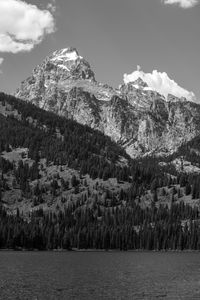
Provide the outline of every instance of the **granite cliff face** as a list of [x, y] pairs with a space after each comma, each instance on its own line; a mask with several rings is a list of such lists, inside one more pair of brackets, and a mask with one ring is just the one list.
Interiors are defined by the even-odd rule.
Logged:
[[88, 62], [82, 58], [74, 48], [67, 48], [53, 53], [53, 54], [45, 59], [42, 64], [36, 67], [33, 71], [31, 77], [22, 82], [15, 95], [19, 98], [29, 101], [46, 110], [54, 112], [67, 118], [73, 119], [82, 124], [86, 124], [91, 127], [100, 130], [124, 147], [129, 155], [133, 157], [148, 154], [167, 154], [172, 153], [184, 142], [188, 141], [200, 133], [200, 105], [188, 101], [184, 98], [178, 98], [169, 94], [167, 99], [163, 96], [150, 88], [140, 77], [136, 81], [121, 85], [117, 90], [106, 85], [99, 83], [95, 80], [95, 76]]

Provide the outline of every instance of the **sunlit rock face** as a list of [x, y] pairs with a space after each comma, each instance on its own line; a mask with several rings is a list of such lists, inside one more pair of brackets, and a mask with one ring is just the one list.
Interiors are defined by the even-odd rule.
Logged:
[[59, 87], [64, 82], [68, 80], [73, 81], [83, 80], [91, 81], [95, 81], [94, 73], [92, 71], [88, 62], [85, 61], [78, 53], [76, 49], [72, 48], [67, 48], [59, 51], [55, 51], [52, 55], [48, 57], [39, 65], [34, 69], [31, 76], [27, 80], [23, 81], [19, 89], [15, 94], [20, 98], [25, 99], [32, 102], [40, 107], [48, 110], [55, 107], [56, 110], [62, 107], [62, 97], [66, 98], [66, 93]]
[[128, 154], [132, 157], [155, 154], [169, 154], [174, 152], [183, 143], [191, 139], [200, 133], [200, 105], [187, 101], [184, 97], [179, 98], [170, 94], [166, 97], [148, 85], [140, 76], [133, 81], [128, 81], [121, 85], [118, 89], [114, 89], [106, 84], [99, 83], [95, 80], [95, 76], [89, 63], [82, 57], [78, 53], [76, 49], [72, 48], [67, 48], [55, 52], [34, 69], [31, 76], [22, 83], [15, 95], [25, 101], [29, 101], [42, 108], [91, 127], [101, 131], [110, 137], [125, 148]]

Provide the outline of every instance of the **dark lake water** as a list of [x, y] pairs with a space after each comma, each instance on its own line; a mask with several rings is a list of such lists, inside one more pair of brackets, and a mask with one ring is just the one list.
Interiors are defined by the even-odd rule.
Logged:
[[0, 299], [17, 299], [21, 300], [26, 299], [78, 299], [82, 300], [115, 299], [188, 299], [186, 300], [200, 299], [200, 253], [174, 253], [134, 252], [70, 252], [3, 252], [0, 252]]

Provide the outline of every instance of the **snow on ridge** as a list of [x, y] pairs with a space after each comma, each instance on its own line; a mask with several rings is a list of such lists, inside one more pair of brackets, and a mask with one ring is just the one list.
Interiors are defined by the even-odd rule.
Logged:
[[68, 67], [64, 65], [59, 65], [57, 66], [68, 71], [70, 71]]
[[171, 94], [179, 98], [184, 97], [188, 100], [193, 102], [197, 101], [194, 93], [186, 90], [178, 85], [174, 80], [170, 79], [167, 73], [165, 72], [161, 73], [154, 69], [152, 73], [146, 73], [141, 70], [140, 66], [138, 66], [136, 71], [135, 71], [131, 74], [124, 74], [124, 83], [127, 84], [135, 81], [139, 78], [141, 78], [152, 90], [156, 91], [162, 95], [167, 99], [167, 95]]
[[69, 49], [63, 49], [62, 51], [58, 53], [54, 52], [54, 57], [50, 60], [55, 61], [74, 61], [78, 59], [82, 59], [82, 57], [78, 55], [78, 54], [76, 50], [69, 51]]
[[143, 90], [146, 91], [152, 91], [154, 90], [150, 87], [144, 87]]
[[152, 91], [154, 90], [150, 87], [142, 87], [137, 84], [133, 84], [132, 86], [137, 89], [141, 89], [145, 91]]

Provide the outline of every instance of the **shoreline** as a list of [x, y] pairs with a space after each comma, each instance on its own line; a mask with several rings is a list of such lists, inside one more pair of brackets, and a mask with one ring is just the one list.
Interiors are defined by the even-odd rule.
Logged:
[[1, 248], [0, 251], [1, 252], [54, 252], [58, 253], [71, 252], [92, 252], [99, 253], [97, 252], [104, 253], [116, 253], [114, 252], [120, 253], [118, 252], [125, 253], [129, 252], [138, 253], [195, 253], [193, 252], [197, 253], [200, 252], [200, 250], [187, 249], [181, 250], [177, 249], [173, 250], [174, 249], [160, 250], [154, 250], [134, 249], [127, 250], [113, 249], [79, 249], [75, 248], [69, 249], [42, 249], [44, 250], [36, 249], [24, 249], [26, 248], [18, 249], [14, 249], [4, 248], [6, 249]]

